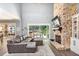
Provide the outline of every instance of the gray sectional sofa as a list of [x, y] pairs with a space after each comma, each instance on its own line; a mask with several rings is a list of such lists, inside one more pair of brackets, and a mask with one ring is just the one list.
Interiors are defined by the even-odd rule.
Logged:
[[[37, 51], [37, 49], [36, 42], [33, 42], [32, 39], [33, 38], [27, 37], [24, 39], [19, 36], [17, 36], [11, 40], [8, 40], [7, 43], [7, 47], [8, 53], [33, 53]], [[23, 39], [23, 40], [22, 41], [22, 39]]]

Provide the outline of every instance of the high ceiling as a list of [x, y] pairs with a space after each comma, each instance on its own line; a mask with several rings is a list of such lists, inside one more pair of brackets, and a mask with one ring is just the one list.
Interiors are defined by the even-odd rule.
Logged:
[[20, 18], [17, 12], [16, 5], [14, 4], [0, 4], [0, 20], [13, 20], [14, 19], [19, 20]]

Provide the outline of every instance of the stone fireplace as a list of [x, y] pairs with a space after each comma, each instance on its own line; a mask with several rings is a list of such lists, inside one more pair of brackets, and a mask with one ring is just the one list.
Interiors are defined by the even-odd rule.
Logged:
[[[70, 41], [71, 39], [70, 38], [72, 35], [72, 30], [71, 32], [72, 28], [72, 19], [71, 21], [72, 17], [70, 17], [77, 13], [77, 4], [73, 3], [69, 4], [61, 3], [62, 4], [58, 3], [55, 3], [54, 6], [54, 16], [57, 16], [57, 14], [60, 18], [62, 30], [61, 33], [57, 34], [59, 33], [54, 34], [56, 35], [56, 34], [61, 36], [61, 41], [61, 45], [59, 46], [64, 46], [64, 49], [70, 49], [70, 43], [71, 45]], [[59, 44], [58, 42], [60, 42], [60, 40], [57, 39], [58, 37], [56, 39], [56, 41], [54, 41]], [[58, 47], [57, 44], [56, 46]]]

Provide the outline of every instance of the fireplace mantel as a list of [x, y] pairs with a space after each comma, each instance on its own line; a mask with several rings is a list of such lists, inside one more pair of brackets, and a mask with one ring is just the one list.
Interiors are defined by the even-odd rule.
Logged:
[[54, 31], [55, 35], [61, 35], [60, 31], [55, 31], [55, 33]]

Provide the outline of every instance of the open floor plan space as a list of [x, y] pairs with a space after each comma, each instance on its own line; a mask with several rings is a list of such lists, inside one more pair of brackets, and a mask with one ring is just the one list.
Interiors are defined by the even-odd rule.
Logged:
[[0, 56], [79, 56], [79, 4], [77, 3], [0, 3]]

